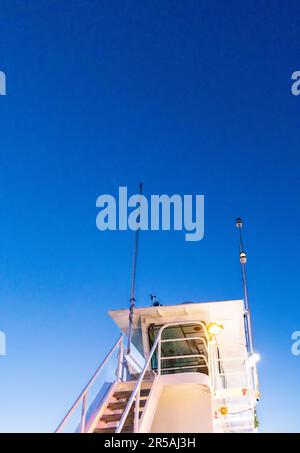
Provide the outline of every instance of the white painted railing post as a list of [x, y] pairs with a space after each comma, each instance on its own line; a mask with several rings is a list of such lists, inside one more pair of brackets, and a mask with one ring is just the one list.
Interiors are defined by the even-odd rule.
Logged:
[[80, 431], [81, 433], [85, 433], [85, 423], [86, 419], [87, 401], [87, 394], [85, 393], [82, 399], [82, 409], [81, 416]]
[[123, 339], [122, 337], [119, 344], [118, 363], [116, 373], [116, 377], [118, 382], [122, 381], [123, 369], [123, 362], [124, 352], [123, 343]]
[[161, 374], [161, 335], [158, 342], [157, 353], [157, 362], [158, 362], [157, 364], [158, 376], [162, 375]]
[[136, 399], [134, 411], [134, 433], [138, 433], [139, 431], [139, 415], [140, 397], [140, 386], [136, 395]]

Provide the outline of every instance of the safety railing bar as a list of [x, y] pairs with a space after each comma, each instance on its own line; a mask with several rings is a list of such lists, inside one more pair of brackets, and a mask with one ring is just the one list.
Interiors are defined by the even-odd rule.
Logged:
[[183, 338], [169, 339], [161, 340], [161, 343], [174, 342], [186, 341], [193, 340], [198, 340], [202, 341], [203, 344], [205, 348], [207, 353], [208, 353], [208, 347], [206, 343], [204, 338], [198, 337], [186, 337], [188, 338]]
[[[253, 400], [252, 399], [250, 393], [247, 393], [249, 394], [239, 396], [239, 395], [234, 396], [230, 396], [230, 397], [225, 395], [217, 398], [215, 399], [219, 400], [231, 398], [234, 399], [239, 399], [248, 400], [251, 405]], [[236, 387], [229, 386], [231, 387], [223, 387], [221, 388], [215, 387], [216, 392], [218, 392], [224, 390], [228, 390], [236, 389]], [[246, 387], [240, 386], [243, 388], [249, 388], [245, 386]]]
[[162, 372], [172, 370], [180, 369], [197, 368], [207, 368], [207, 365], [195, 365], [193, 366], [186, 366], [182, 367], [166, 368], [162, 368]]
[[220, 423], [224, 420], [233, 425], [239, 423], [240, 424], [244, 422], [247, 423], [249, 423], [249, 418], [251, 418], [252, 420], [253, 413], [248, 413], [253, 410], [252, 409], [248, 409], [250, 410], [247, 410], [247, 415], [244, 417], [235, 417], [235, 414], [229, 414], [223, 419], [215, 419], [216, 423]]
[[234, 360], [238, 360], [245, 361], [245, 357], [243, 356], [241, 357], [231, 357], [221, 358], [217, 359], [219, 358], [214, 359], [218, 362], [229, 361]]
[[[180, 322], [165, 324], [161, 329], [161, 335], [163, 331], [164, 330], [169, 327], [173, 326], [184, 325], [189, 325], [191, 324], [196, 325], [200, 325], [203, 329], [205, 336], [206, 341], [208, 342], [209, 340], [208, 332], [207, 331], [206, 326], [203, 322], [199, 321], [196, 322], [192, 321], [188, 321], [184, 322]], [[185, 338], [188, 339], [188, 337]], [[200, 338], [202, 337], [197, 337]]]
[[80, 433], [84, 433], [85, 431], [86, 414], [87, 408], [87, 393], [85, 393], [82, 399], [82, 407], [81, 418], [80, 429]]
[[246, 430], [253, 429], [254, 427], [254, 423], [243, 425], [231, 425], [231, 422], [225, 419], [220, 420], [223, 424], [225, 421], [227, 425], [228, 424], [231, 426], [227, 426], [227, 430]]
[[[226, 419], [227, 423], [230, 423], [233, 427], [235, 423], [236, 424], [240, 423], [244, 421], [245, 423], [249, 423], [249, 418], [251, 421], [252, 417], [252, 409], [250, 409], [246, 411], [247, 413], [247, 415], [243, 418], [239, 418], [234, 415], [230, 414], [227, 415], [228, 418]], [[250, 412], [251, 410], [251, 414]]]
[[227, 422], [231, 424], [232, 426], [236, 425], [240, 425], [244, 424], [245, 425], [249, 424], [249, 420], [252, 420], [253, 416], [253, 412], [252, 409], [248, 409], [250, 410], [246, 411], [246, 415], [243, 417], [239, 416], [235, 416], [235, 414], [228, 414], [227, 417], [228, 417]]
[[58, 433], [65, 424], [67, 420], [72, 414], [77, 407], [80, 402], [86, 394], [100, 372], [111, 356], [120, 344], [122, 344], [123, 337], [122, 333], [109, 352], [96, 370], [89, 381], [71, 407], [66, 415], [62, 420], [58, 426], [55, 431], [55, 433]]
[[246, 345], [242, 343], [219, 343], [217, 344], [212, 344], [212, 347], [218, 348], [223, 347], [230, 347], [237, 346], [241, 347], [246, 348]]
[[163, 339], [162, 338], [161, 343], [170, 342], [178, 342], [182, 341], [197, 340], [202, 341], [206, 346], [206, 339], [202, 338], [204, 337], [194, 336], [196, 337], [187, 337], [181, 338], [167, 339]]
[[[242, 396], [238, 395], [240, 396], [231, 396], [230, 398], [237, 400], [235, 401], [231, 401], [227, 402], [227, 406], [233, 406], [235, 407], [241, 405], [239, 406], [249, 405], [252, 409], [252, 404], [250, 398], [250, 396]], [[224, 399], [228, 400], [228, 397], [220, 396], [215, 396], [215, 401], [223, 401]]]
[[239, 375], [243, 374], [248, 375], [248, 372], [246, 371], [241, 372], [243, 371], [239, 372], [235, 372], [219, 373], [214, 373], [213, 375], [221, 376], [224, 375], [228, 376], [229, 375]]
[[[161, 348], [162, 336], [162, 332], [167, 328], [171, 326], [178, 326], [178, 322], [176, 323], [169, 323], [162, 326], [159, 332], [160, 336], [160, 340], [159, 343], [157, 357], [158, 355], [158, 374], [160, 374], [161, 366]], [[205, 336], [205, 338], [208, 345], [209, 337], [206, 327], [206, 325], [201, 321], [199, 321], [191, 323], [192, 322], [189, 321], [185, 322], [181, 322], [180, 325], [188, 325], [193, 324], [200, 325], [203, 329]], [[198, 338], [196, 339], [200, 338], [202, 337], [196, 337]], [[207, 355], [208, 353], [208, 348], [207, 350]]]
[[[168, 357], [163, 358], [167, 360], [174, 359], [190, 357], [196, 357], [204, 359], [205, 363], [205, 365], [201, 365], [207, 367], [208, 369], [208, 362], [207, 358], [203, 355], [198, 355], [194, 356], [194, 355], [192, 356], [185, 356], [173, 357], [175, 356], [169, 357]], [[183, 368], [185, 368], [179, 366], [178, 369]], [[166, 368], [162, 368], [162, 370], [166, 370]], [[196, 365], [194, 366], [190, 366], [192, 367], [196, 367]], [[163, 359], [162, 357], [161, 360]]]
[[200, 340], [204, 342], [206, 340], [202, 337], [196, 336], [194, 337], [185, 337], [170, 339], [172, 338], [165, 339], [161, 339], [161, 341], [162, 343], [167, 342], [185, 341], [194, 340]]
[[160, 333], [160, 337], [158, 342], [157, 351], [157, 370], [159, 377], [161, 374], [161, 364], [162, 366], [161, 357], [162, 352], [161, 339], [161, 331]]
[[122, 342], [119, 348], [118, 359], [116, 374], [116, 378], [118, 382], [122, 381], [123, 367], [123, 360], [125, 353], [124, 346]]
[[139, 424], [139, 415], [140, 397], [140, 387], [137, 393], [135, 402], [134, 415], [134, 431], [135, 433], [138, 432]]
[[197, 358], [195, 357], [203, 358], [207, 358], [202, 354], [192, 354], [190, 355], [185, 355], [169, 356], [165, 356], [161, 357], [161, 360], [183, 359], [190, 358]]

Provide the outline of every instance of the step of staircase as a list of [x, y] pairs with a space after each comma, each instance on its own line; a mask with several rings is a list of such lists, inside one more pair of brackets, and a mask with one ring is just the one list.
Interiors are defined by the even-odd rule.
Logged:
[[[131, 398], [132, 391], [130, 390], [125, 390], [123, 391], [118, 391], [114, 392], [113, 397], [119, 400], [125, 399], [129, 400], [130, 396]], [[148, 397], [150, 392], [150, 389], [141, 389], [140, 393], [140, 397]]]
[[[120, 383], [112, 395], [110, 400], [107, 405], [104, 412], [100, 418], [94, 433], [114, 433], [116, 430], [130, 399], [136, 383], [133, 381]], [[139, 413], [139, 418], [141, 418], [151, 390], [151, 382], [147, 381], [143, 381], [141, 390], [140, 390]], [[133, 424], [134, 426], [135, 408], [135, 402], [134, 400], [127, 416], [122, 429], [122, 433], [131, 433], [134, 431]]]
[[[106, 413], [101, 417], [101, 421], [108, 423], [118, 421], [120, 420], [123, 414], [121, 411], [120, 413], [116, 413], [110, 414]], [[130, 422], [129, 421], [133, 422], [134, 416], [134, 410], [131, 410], [128, 415], [126, 421]], [[140, 416], [142, 412], [142, 408], [139, 412], [141, 413], [139, 414]]]
[[[128, 400], [124, 401], [114, 401], [110, 402], [107, 406], [108, 409], [112, 411], [117, 410], [125, 409], [128, 403]], [[148, 399], [141, 399], [140, 402], [140, 407], [145, 407], [147, 400]], [[134, 406], [134, 402], [132, 406], [133, 408]]]
[[[111, 433], [115, 433], [116, 427], [111, 427], [107, 428], [96, 428], [94, 432], [96, 434], [102, 434]], [[132, 427], [128, 427], [124, 426], [122, 430], [122, 433], [133, 433], [133, 429]]]
[[[152, 382], [155, 376], [155, 375], [154, 371], [150, 370], [152, 371], [146, 371], [146, 372], [143, 379], [144, 382], [148, 381]], [[138, 380], [139, 376], [139, 374], [132, 374], [132, 376], [134, 380]]]

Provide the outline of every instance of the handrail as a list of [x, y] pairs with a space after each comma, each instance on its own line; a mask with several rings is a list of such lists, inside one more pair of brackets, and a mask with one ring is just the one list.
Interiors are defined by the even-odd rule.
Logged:
[[[191, 365], [188, 367], [195, 368], [201, 366], [209, 368], [209, 364], [207, 359], [205, 355], [201, 354], [192, 354], [194, 355], [189, 355], [171, 356], [161, 357], [161, 360], [169, 360], [187, 358], [195, 358], [197, 357], [201, 359], [204, 359], [205, 365]], [[180, 366], [179, 366], [175, 368], [174, 369], [178, 368], [177, 369], [185, 368]], [[167, 370], [165, 369], [167, 368], [163, 368], [163, 371]]]
[[187, 341], [194, 340], [198, 340], [202, 341], [204, 347], [208, 355], [208, 348], [206, 343], [204, 339], [204, 338], [197, 336], [194, 337], [186, 337], [182, 338], [168, 339], [161, 339], [161, 343], [174, 342]]
[[207, 365], [192, 365], [188, 366], [172, 367], [164, 368], [164, 371], [179, 370], [188, 369], [203, 368], [207, 368]]
[[[161, 336], [164, 329], [171, 326], [187, 324], [191, 324], [190, 320], [189, 322], [179, 323], [172, 323], [166, 324], [160, 328], [152, 346], [151, 350], [141, 373], [132, 392], [131, 396], [125, 409], [120, 420], [115, 433], [120, 433], [123, 427], [132, 405], [137, 396], [137, 403], [139, 399], [137, 395], [140, 389], [140, 387], [146, 372], [150, 364], [153, 355], [161, 339]], [[205, 324], [202, 322], [192, 322], [195, 324], [201, 325], [204, 329], [205, 335], [208, 341], [208, 336]], [[139, 404], [137, 404], [135, 409], [139, 414]], [[160, 375], [160, 365], [158, 369]], [[160, 356], [159, 361], [160, 363]]]
[[[161, 358], [162, 360], [161, 353], [161, 343], [165, 341], [161, 339], [162, 333], [165, 328], [172, 326], [178, 326], [178, 324], [179, 323], [168, 323], [170, 324], [165, 324], [160, 330], [159, 332], [160, 336], [160, 346], [158, 350], [158, 373], [160, 376], [161, 372]], [[195, 324], [199, 325], [203, 328], [207, 343], [208, 345], [209, 339], [205, 323], [201, 321], [194, 322], [188, 321], [185, 322], [180, 322], [179, 324], [182, 325], [186, 325]], [[185, 341], [189, 339], [188, 337], [184, 337], [184, 338], [179, 339]], [[207, 369], [210, 370], [210, 364]], [[208, 347], [207, 350], [207, 354], [209, 357], [208, 351]], [[203, 340], [203, 344], [205, 345], [205, 343]], [[197, 337], [200, 338], [202, 337]]]
[[[82, 399], [82, 410], [80, 427], [81, 432], [84, 432], [85, 424], [85, 418], [87, 409], [86, 406], [86, 396], [91, 386], [100, 372], [111, 356], [119, 345], [120, 350], [120, 354], [119, 356], [121, 359], [122, 355], [123, 339], [123, 335], [122, 333], [111, 349], [99, 366], [96, 370], [87, 384], [74, 403], [71, 407], [66, 415], [62, 420], [54, 432], [56, 433], [60, 432], [62, 428], [65, 424], [67, 420], [72, 414]], [[119, 363], [118, 368], [119, 368]]]
[[139, 377], [126, 407], [121, 418], [117, 428], [115, 432], [120, 433], [122, 429], [129, 412], [135, 398], [145, 374], [158, 343], [158, 342], [160, 338], [160, 333], [162, 329], [161, 328], [154, 342], [150, 352], [149, 356]]
[[205, 355], [201, 354], [196, 354], [194, 355], [190, 355], [182, 356], [184, 355], [178, 356], [173, 356], [161, 357], [161, 360], [166, 360], [190, 357], [198, 357], [204, 359], [205, 365], [202, 364], [196, 365], [183, 366], [173, 367], [163, 368], [163, 371], [179, 369], [198, 368], [207, 368], [209, 372], [209, 364], [207, 359]]
[[188, 354], [184, 355], [181, 355], [163, 356], [162, 355], [161, 360], [171, 360], [178, 359], [193, 358], [200, 357], [198, 358], [203, 358], [207, 361], [206, 357], [202, 354]]

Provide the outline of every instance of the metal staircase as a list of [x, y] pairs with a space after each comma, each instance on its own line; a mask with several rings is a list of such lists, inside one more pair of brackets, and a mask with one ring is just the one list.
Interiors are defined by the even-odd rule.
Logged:
[[[93, 433], [114, 433], [116, 430], [130, 399], [133, 390], [126, 390], [128, 387], [127, 383], [119, 383], [107, 405], [102, 416], [100, 418]], [[147, 402], [150, 392], [152, 383], [148, 381], [143, 382], [141, 387], [139, 405], [133, 404], [126, 418], [121, 432], [132, 433], [134, 432], [134, 423], [137, 416], [137, 410], [138, 412], [138, 420], [140, 420]], [[134, 386], [137, 383], [133, 381]]]

